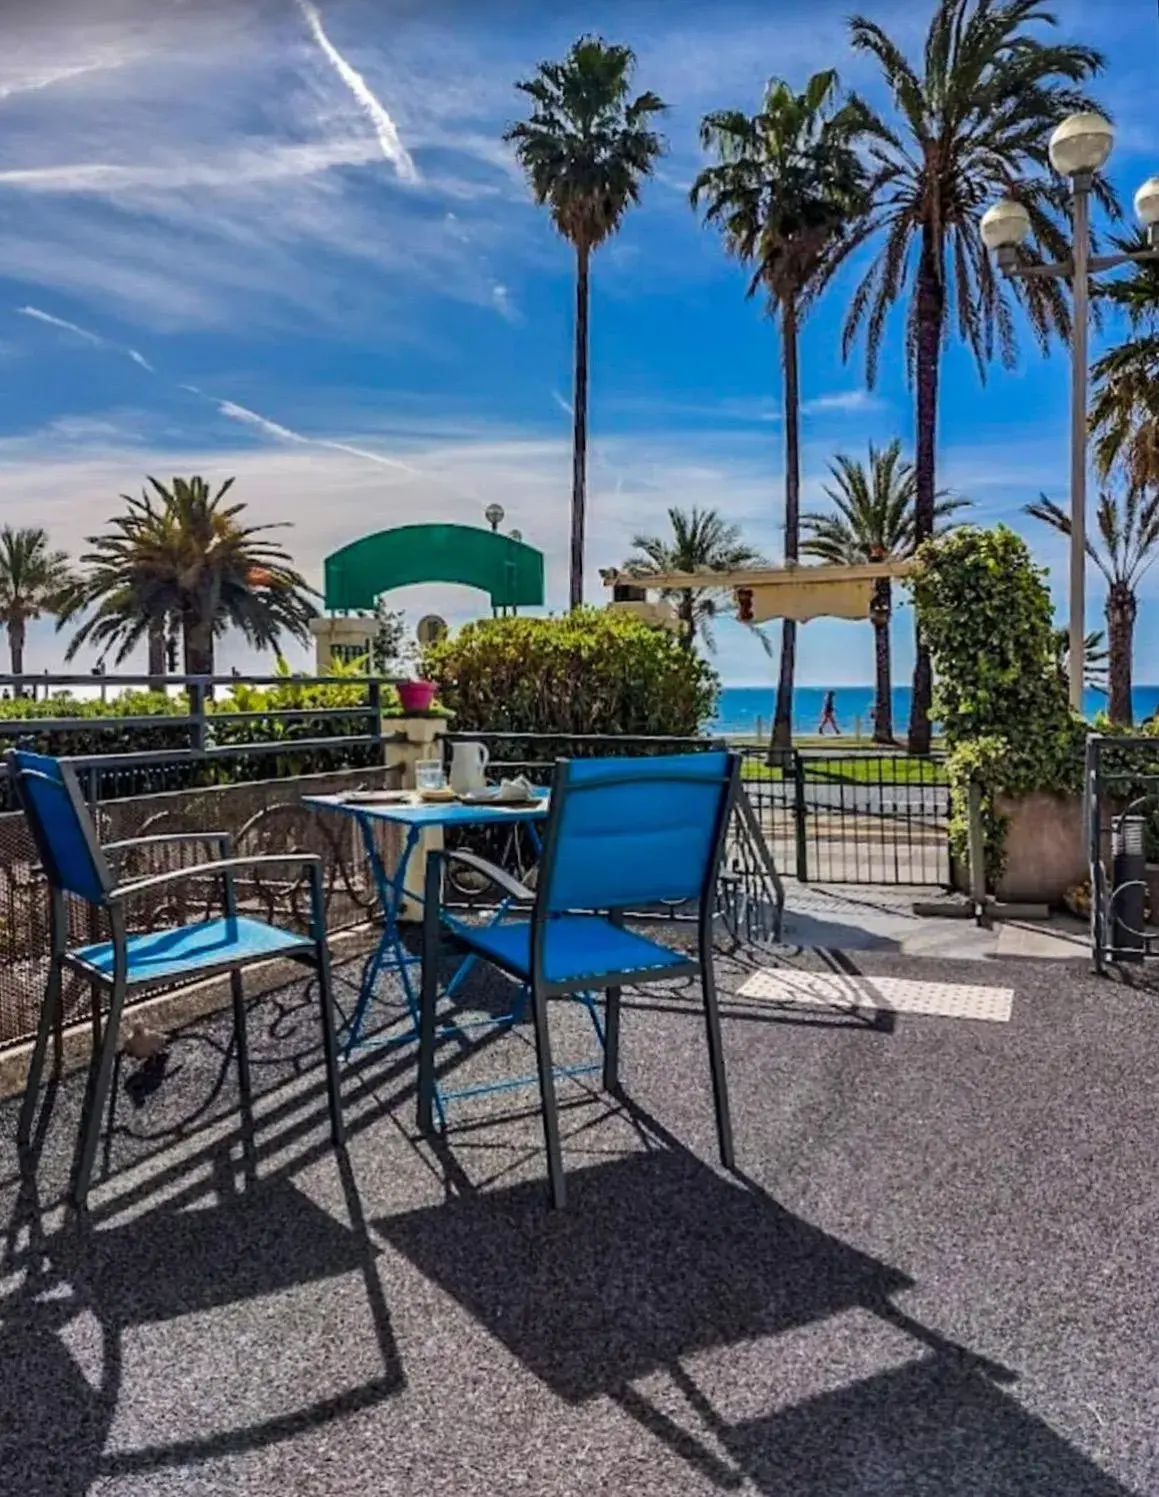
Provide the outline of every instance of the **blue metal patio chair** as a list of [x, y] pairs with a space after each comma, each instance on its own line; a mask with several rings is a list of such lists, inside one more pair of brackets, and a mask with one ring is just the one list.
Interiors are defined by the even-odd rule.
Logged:
[[[686, 755], [556, 762], [536, 890], [525, 890], [500, 870], [452, 850], [428, 855], [425, 887], [418, 1107], [418, 1128], [428, 1134], [434, 1127], [437, 972], [439, 949], [445, 942], [499, 968], [528, 987], [534, 1026], [543, 1124], [552, 1203], [562, 1208], [566, 1197], [547, 1013], [548, 998], [606, 990], [603, 1081], [606, 1090], [617, 1090], [622, 986], [689, 976], [700, 977], [721, 1161], [732, 1168], [733, 1148], [712, 956], [715, 891], [728, 825], [739, 782], [739, 757], [711, 751]], [[531, 917], [475, 926], [440, 911], [441, 880], [445, 866], [458, 859], [487, 868], [494, 883], [513, 901], [531, 905]], [[624, 926], [624, 912], [689, 900], [698, 900], [696, 954], [671, 948]]]
[[[70, 969], [110, 994], [103, 1034], [96, 992], [93, 1007], [93, 1053], [72, 1184], [72, 1197], [79, 1209], [85, 1206], [118, 1046], [120, 1022], [127, 994], [157, 982], [182, 982], [220, 972], [230, 972], [241, 1102], [248, 1113], [251, 1095], [242, 968], [275, 957], [297, 960], [317, 972], [332, 1138], [338, 1147], [344, 1140], [320, 858], [312, 853], [231, 857], [227, 832], [161, 834], [100, 845], [75, 772], [67, 760], [11, 749], [4, 757], [25, 814], [50, 888], [50, 957], [49, 972], [18, 1127], [18, 1144], [28, 1147], [49, 1038], [61, 1021], [64, 969]], [[234, 871], [292, 863], [307, 869], [311, 891], [311, 930], [306, 936], [237, 913]], [[224, 916], [178, 927], [128, 934], [125, 905], [133, 896], [192, 878], [221, 878]], [[127, 849], [176, 843], [202, 844], [217, 849], [219, 858], [125, 882], [117, 880], [107, 854], [118, 860]], [[68, 948], [67, 894], [106, 912], [112, 939], [76, 948]]]

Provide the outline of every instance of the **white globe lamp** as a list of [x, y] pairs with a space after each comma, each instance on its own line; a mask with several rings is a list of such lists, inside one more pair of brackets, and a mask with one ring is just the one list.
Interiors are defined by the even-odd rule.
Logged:
[[1049, 142], [1049, 154], [1052, 165], [1060, 174], [1073, 178], [1086, 176], [1099, 170], [1107, 160], [1114, 145], [1114, 132], [1109, 122], [1097, 113], [1086, 112], [1069, 116], [1054, 130]]

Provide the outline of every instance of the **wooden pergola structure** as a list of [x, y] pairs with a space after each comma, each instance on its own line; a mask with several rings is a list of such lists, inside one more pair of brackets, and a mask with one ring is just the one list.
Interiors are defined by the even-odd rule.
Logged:
[[914, 569], [911, 559], [854, 565], [800, 565], [732, 571], [677, 572], [638, 576], [613, 568], [600, 572], [604, 585], [613, 590], [612, 608], [635, 613], [656, 624], [664, 623], [670, 607], [649, 600], [648, 594], [687, 590], [731, 591], [735, 598], [738, 618], [745, 623], [761, 623], [776, 619], [791, 619], [802, 622], [819, 617], [867, 619], [876, 583], [883, 578], [903, 578]]

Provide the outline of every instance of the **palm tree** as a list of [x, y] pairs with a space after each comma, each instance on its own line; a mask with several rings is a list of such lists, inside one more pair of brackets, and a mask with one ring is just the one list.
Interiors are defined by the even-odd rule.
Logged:
[[256, 649], [277, 648], [283, 631], [302, 641], [309, 637], [309, 622], [315, 615], [313, 592], [280, 544], [254, 538], [278, 526], [247, 526], [238, 519], [246, 504], [222, 504], [234, 480], [229, 478], [213, 495], [202, 477], [175, 478], [170, 489], [150, 476], [152, 492], [129, 502], [129, 513], [113, 520], [108, 534], [90, 538], [93, 550], [81, 559], [89, 566], [73, 612], [92, 607], [96, 611], [81, 628], [81, 639], [117, 647], [119, 660], [145, 635], [150, 642], [150, 673], [160, 672], [167, 632], [174, 618], [181, 619], [185, 675], [213, 675], [215, 639], [236, 626]]
[[[801, 523], [808, 536], [802, 548], [806, 554], [831, 564], [846, 565], [905, 559], [913, 554], [915, 543], [915, 504], [916, 480], [913, 465], [902, 460], [900, 440], [895, 440], [883, 450], [869, 444], [868, 466], [840, 453], [829, 467], [835, 486], [824, 488], [834, 507], [830, 513], [804, 515]], [[893, 744], [890, 626], [892, 613], [892, 588], [890, 578], [879, 578], [875, 584], [870, 613], [875, 639], [875, 686], [874, 741]], [[943, 520], [970, 502], [943, 492], [936, 496], [935, 520]]]
[[115, 662], [120, 665], [144, 637], [147, 643], [150, 688], [163, 690], [167, 667], [167, 637], [171, 629], [179, 626], [181, 608], [179, 542], [170, 511], [146, 491], [138, 498], [122, 494], [128, 509], [110, 520], [107, 533], [87, 538], [92, 550], [81, 557], [86, 569], [77, 579], [59, 615], [58, 628], [88, 615], [74, 633], [66, 651], [66, 660], [72, 660], [82, 647], [100, 646], [102, 658], [112, 648]]
[[[1159, 555], [1159, 489], [1148, 496], [1140, 487], [1128, 487], [1124, 494], [1101, 491], [1096, 511], [1096, 527], [1102, 548], [1088, 537], [1085, 550], [1107, 582], [1108, 592], [1105, 610], [1109, 651], [1109, 711], [1112, 722], [1128, 726], [1133, 723], [1132, 686], [1133, 633], [1137, 610], [1137, 585]], [[1026, 506], [1024, 511], [1069, 538], [1071, 531], [1070, 516], [1056, 503], [1042, 495], [1039, 500]]]
[[[670, 538], [637, 534], [632, 540], [634, 551], [624, 564], [624, 571], [637, 578], [672, 572], [730, 572], [763, 565], [763, 557], [743, 540], [738, 527], [727, 522], [717, 511], [693, 509], [688, 513], [675, 506], [667, 511], [672, 528]], [[711, 623], [722, 612], [722, 600], [729, 596], [727, 589], [705, 587], [661, 590], [661, 598], [675, 603], [680, 627], [679, 638], [684, 648], [691, 652], [699, 634], [711, 650], [714, 646]]]
[[9, 645], [11, 674], [15, 677], [15, 695], [21, 695], [27, 622], [58, 610], [73, 581], [66, 552], [51, 549], [46, 531], [39, 527], [16, 528], [6, 524], [0, 530], [0, 616], [6, 627]]
[[[855, 147], [862, 111], [839, 99], [837, 74], [831, 70], [813, 75], [800, 95], [779, 79], [770, 80], [760, 111], [751, 118], [739, 110], [721, 111], [703, 117], [700, 141], [718, 160], [698, 174], [690, 192], [693, 205], [705, 204], [705, 221], [719, 228], [728, 251], [753, 271], [747, 294], [765, 291], [770, 312], [779, 315], [785, 423], [785, 561], [794, 562], [798, 557], [800, 488], [798, 338], [801, 322], [855, 239], [858, 221], [868, 207], [867, 175]], [[779, 750], [790, 746], [797, 623], [785, 619], [772, 743]]]
[[[1090, 422], [1095, 441], [1094, 456], [1101, 477], [1106, 480], [1116, 467], [1121, 467], [1128, 485], [1159, 486], [1159, 264], [1154, 261], [1134, 262], [1128, 275], [1100, 288], [1101, 298], [1126, 312], [1132, 335], [1100, 357], [1091, 368], [1095, 379]], [[1118, 249], [1134, 253], [1147, 248], [1146, 234], [1140, 232], [1113, 241]]]
[[[1053, 332], [1069, 338], [1068, 306], [1060, 283], [1052, 278], [1007, 280], [995, 272], [980, 235], [980, 220], [988, 202], [1013, 193], [1031, 215], [1031, 258], [1065, 259], [1069, 248], [1064, 226], [1069, 188], [1049, 169], [1048, 137], [1064, 115], [1096, 107], [1081, 85], [1104, 67], [1100, 52], [1078, 43], [1043, 41], [1029, 28], [1056, 24], [1043, 0], [938, 0], [919, 65], [914, 66], [877, 23], [858, 16], [850, 21], [852, 45], [876, 59], [895, 111], [890, 120], [864, 106], [867, 147], [877, 168], [875, 211], [863, 232], [880, 237], [880, 251], [853, 295], [845, 329], [845, 354], [865, 328], [868, 382], [874, 381], [889, 311], [898, 300], [908, 302], [905, 345], [908, 371], [915, 388], [916, 535], [919, 542], [934, 532], [937, 418], [941, 355], [953, 330], [972, 352], [982, 377], [996, 351], [1008, 366], [1016, 355], [1012, 297], [1019, 299], [1038, 343], [1046, 350]], [[909, 738], [911, 752], [929, 750], [930, 656], [918, 637]], [[1106, 207], [1115, 210], [1114, 196], [1099, 178], [1094, 189]]]
[[563, 62], [542, 62], [533, 77], [515, 85], [533, 101], [532, 115], [504, 132], [527, 176], [536, 202], [548, 205], [555, 228], [575, 249], [577, 269], [574, 354], [573, 449], [569, 600], [571, 608], [582, 606], [586, 509], [586, 459], [588, 404], [589, 278], [591, 253], [617, 231], [629, 206], [638, 202], [641, 185], [664, 150], [663, 140], [651, 127], [652, 118], [667, 107], [655, 93], [645, 92], [629, 100], [636, 59], [632, 50], [586, 34], [575, 41]]

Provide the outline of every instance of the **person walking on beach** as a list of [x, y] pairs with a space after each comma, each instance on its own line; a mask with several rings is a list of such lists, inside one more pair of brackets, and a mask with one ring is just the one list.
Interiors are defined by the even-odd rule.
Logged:
[[828, 690], [824, 698], [822, 714], [818, 729], [818, 735], [823, 737], [828, 727], [835, 736], [842, 736], [842, 732], [836, 718], [835, 709], [835, 694], [834, 690]]

